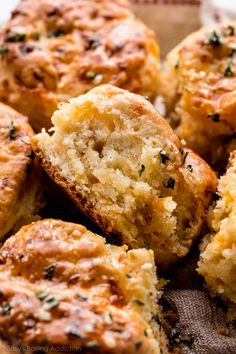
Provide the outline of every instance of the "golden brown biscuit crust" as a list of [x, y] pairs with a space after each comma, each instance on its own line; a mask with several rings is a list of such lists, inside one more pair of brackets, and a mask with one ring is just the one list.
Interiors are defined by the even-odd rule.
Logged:
[[[154, 37], [154, 33], [141, 23], [132, 13], [129, 3], [125, 0], [103, 0], [95, 1], [69, 0], [65, 1], [61, 0], [55, 3], [50, 0], [33, 0], [29, 1], [21, 1], [3, 30], [0, 41], [2, 52], [0, 60], [0, 99], [9, 103], [21, 112], [29, 116], [32, 126], [37, 130], [51, 125], [50, 119], [59, 102], [86, 92], [93, 87], [103, 83], [110, 83], [153, 98], [156, 96], [158, 76], [158, 67], [159, 51]], [[27, 96], [27, 100], [22, 99]]]
[[[83, 353], [91, 353], [93, 348], [99, 353], [107, 354], [112, 353], [122, 354], [141, 353], [160, 354], [158, 342], [141, 314], [144, 308], [144, 302], [148, 302], [152, 297], [156, 303], [155, 276], [155, 268], [151, 251], [143, 250], [127, 252], [125, 248], [106, 245], [103, 238], [90, 232], [84, 226], [62, 222], [58, 220], [43, 220], [22, 228], [19, 233], [9, 239], [0, 251], [0, 271], [1, 293], [0, 334], [7, 340], [27, 346], [61, 347], [65, 350], [70, 347], [77, 348]], [[143, 263], [151, 266], [152, 270], [140, 270]], [[149, 316], [150, 324], [152, 321], [150, 312]]]
[[31, 171], [30, 172], [32, 161], [32, 151], [30, 143], [30, 136], [32, 136], [33, 132], [28, 122], [28, 119], [12, 109], [11, 108], [0, 103], [0, 238], [2, 238], [13, 226], [16, 221], [16, 217], [19, 207], [19, 201], [23, 196], [24, 188]]
[[165, 71], [162, 78], [163, 87], [162, 87], [167, 106], [167, 114], [176, 130], [177, 135], [186, 140], [188, 146], [189, 146], [213, 163], [221, 157], [224, 152], [223, 146], [225, 137], [229, 137], [235, 133], [236, 129], [236, 72], [235, 59], [236, 23], [226, 25], [217, 25], [210, 27], [203, 28], [197, 32], [190, 35], [174, 49], [168, 54], [165, 66]]

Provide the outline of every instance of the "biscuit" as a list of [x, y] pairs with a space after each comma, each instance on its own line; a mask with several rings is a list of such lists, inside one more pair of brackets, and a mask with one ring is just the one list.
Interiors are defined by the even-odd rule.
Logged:
[[236, 131], [236, 70], [235, 61], [236, 49], [235, 45], [236, 39], [236, 23], [228, 25], [215, 25], [212, 27], [203, 28], [189, 36], [168, 54], [165, 64], [161, 82], [163, 86], [161, 90], [166, 102], [166, 115], [169, 119], [177, 135], [181, 138], [185, 139], [187, 145], [206, 159], [211, 163], [215, 163], [226, 153], [225, 138], [229, 139]]
[[139, 249], [128, 251], [126, 246], [119, 247], [105, 244], [105, 239], [87, 230], [84, 226], [65, 222], [58, 220], [49, 219], [36, 222], [22, 228], [18, 233], [7, 240], [0, 251], [0, 281], [1, 285], [0, 308], [0, 335], [6, 341], [15, 345], [20, 343], [23, 348], [36, 348], [54, 353], [54, 348], [61, 348], [60, 352], [65, 353], [72, 347], [77, 352], [91, 354], [96, 348], [96, 353], [109, 354], [113, 353], [122, 354], [143, 353], [154, 354], [167, 353], [166, 340], [160, 324], [161, 314], [157, 302], [161, 294], [157, 289], [158, 284], [152, 250]]
[[43, 205], [43, 188], [37, 175], [37, 173], [33, 167], [33, 162], [32, 149], [30, 143], [30, 138], [33, 133], [26, 117], [21, 115], [6, 105], [0, 103], [0, 240], [12, 229], [16, 230], [24, 224], [31, 222], [37, 218], [37, 214], [39, 210]]
[[209, 214], [209, 225], [211, 229], [211, 233], [204, 240], [202, 247], [202, 251], [200, 255], [200, 260], [198, 264], [198, 271], [205, 279], [207, 285], [213, 295], [217, 295], [221, 297], [233, 308], [236, 316], [236, 186], [236, 150], [231, 154], [229, 166], [224, 176], [220, 178], [218, 189], [219, 199], [213, 209]]
[[66, 191], [78, 207], [99, 226], [115, 242], [123, 242], [133, 248], [150, 247], [154, 250], [157, 263], [165, 266], [186, 255], [194, 240], [199, 234], [202, 228], [206, 209], [216, 188], [217, 180], [215, 174], [201, 158], [189, 150], [185, 149], [168, 124], [145, 98], [109, 85], [105, 85], [93, 89], [88, 93], [61, 105], [59, 110], [54, 113], [52, 120], [54, 126], [49, 136], [45, 131], [33, 137], [33, 148], [36, 155], [51, 178]]
[[9, 104], [28, 117], [33, 128], [38, 131], [43, 127], [51, 127], [51, 115], [56, 110], [58, 103], [86, 92], [102, 83], [109, 83], [149, 97], [153, 100], [157, 93], [159, 74], [159, 50], [153, 32], [134, 16], [127, 0], [87, 0], [59, 0], [55, 2], [51, 0], [36, 0], [26, 1], [22, 0], [13, 13], [11, 18], [4, 27], [0, 36], [0, 100]]

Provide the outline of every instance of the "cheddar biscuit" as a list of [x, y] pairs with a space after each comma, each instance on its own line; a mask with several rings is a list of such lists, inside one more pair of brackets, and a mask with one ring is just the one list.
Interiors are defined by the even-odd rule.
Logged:
[[56, 348], [61, 348], [59, 352], [66, 353], [70, 347], [75, 351], [88, 354], [93, 352], [105, 354], [130, 354], [139, 352], [141, 354], [154, 354], [167, 353], [166, 340], [160, 326], [161, 315], [157, 302], [161, 294], [157, 289], [156, 270], [152, 251], [143, 249], [127, 251], [127, 246], [119, 247], [106, 244], [103, 238], [89, 231], [84, 226], [51, 219], [47, 219], [24, 227], [14, 236], [8, 239], [0, 251], [0, 278], [1, 286], [0, 307], [0, 335], [5, 341], [30, 348], [39, 348], [57, 352]]
[[33, 133], [27, 118], [5, 105], [0, 103], [0, 240], [12, 229], [16, 230], [24, 224], [28, 223], [36, 218], [39, 210], [43, 205], [43, 187], [41, 186], [40, 179], [37, 174], [33, 165], [32, 148], [29, 140]]
[[236, 131], [236, 122], [235, 118], [236, 112], [236, 49], [235, 45], [236, 37], [236, 23], [226, 25], [215, 25], [212, 27], [203, 28], [189, 36], [168, 54], [165, 64], [165, 70], [162, 77], [162, 92], [165, 98], [167, 111], [166, 114], [179, 137], [185, 139], [187, 145], [207, 159], [210, 163], [215, 163], [218, 159], [222, 159], [222, 155], [226, 154], [228, 140], [233, 137]]
[[22, 0], [13, 12], [11, 18], [4, 27], [0, 36], [0, 99], [14, 107], [22, 113], [27, 115], [33, 128], [38, 131], [51, 125], [51, 115], [56, 110], [58, 103], [89, 91], [93, 87], [105, 83], [109, 83], [149, 97], [152, 99], [156, 97], [159, 77], [159, 50], [153, 32], [134, 16], [127, 0], [90, 0], [86, 1], [80, 0], [55, 1], [49, 0], [36, 0], [26, 1]]
[[207, 285], [213, 295], [221, 296], [234, 310], [236, 315], [236, 186], [236, 150], [231, 154], [229, 166], [225, 174], [219, 181], [218, 193], [220, 197], [215, 206], [209, 215], [209, 225], [211, 228], [211, 234], [204, 240], [198, 266], [198, 271], [205, 279]]
[[202, 229], [206, 209], [210, 203], [212, 194], [215, 190], [217, 181], [215, 174], [205, 162], [191, 151], [185, 149], [168, 124], [145, 98], [109, 85], [105, 85], [94, 89], [88, 93], [61, 105], [59, 110], [54, 113], [52, 120], [54, 126], [50, 135], [44, 131], [33, 138], [33, 148], [36, 155], [49, 175], [66, 191], [80, 209], [96, 223], [114, 242], [123, 242], [134, 248], [146, 246], [153, 248], [158, 264], [167, 265], [186, 255], [194, 240]]

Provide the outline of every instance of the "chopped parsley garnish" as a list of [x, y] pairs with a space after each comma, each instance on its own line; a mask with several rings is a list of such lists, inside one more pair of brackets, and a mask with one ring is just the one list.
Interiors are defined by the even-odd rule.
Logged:
[[40, 38], [40, 33], [39, 32], [35, 32], [33, 36], [36, 41], [38, 41]]
[[86, 344], [86, 348], [88, 348], [94, 350], [99, 350], [100, 348], [99, 344], [95, 341], [91, 342]]
[[15, 138], [14, 134], [15, 132], [15, 128], [14, 123], [12, 120], [11, 123], [8, 129], [9, 133], [9, 136], [10, 140], [14, 140]]
[[232, 69], [232, 62], [229, 62], [224, 72], [224, 77], [230, 77], [234, 76], [234, 73]]
[[136, 342], [135, 345], [136, 350], [139, 350], [141, 348], [142, 344], [141, 340], [140, 342]]
[[175, 184], [175, 180], [171, 177], [170, 177], [166, 185], [163, 181], [163, 185], [167, 188], [174, 190]]
[[88, 49], [95, 49], [101, 45], [100, 41], [96, 39], [91, 38], [90, 40], [89, 38], [88, 45]]
[[78, 294], [80, 293], [76, 294], [76, 296], [78, 299], [82, 301], [86, 301], [88, 298], [88, 297], [82, 294]]
[[38, 344], [42, 346], [44, 346], [48, 344], [48, 340], [45, 338], [43, 338], [39, 340]]
[[189, 154], [189, 152], [186, 152], [183, 159], [183, 166], [185, 163], [186, 159]]
[[145, 167], [142, 163], [140, 170], [138, 171], [139, 175], [139, 177], [141, 177], [145, 170]]
[[176, 71], [179, 67], [179, 61], [178, 59], [174, 66], [174, 68]]
[[45, 279], [49, 280], [53, 280], [51, 279], [53, 278], [56, 266], [55, 265], [51, 265], [45, 268], [44, 269], [44, 275]]
[[126, 278], [131, 279], [133, 277], [129, 274], [126, 274]]
[[20, 33], [16, 33], [8, 35], [7, 40], [6, 38], [7, 42], [15, 43], [19, 42], [23, 42], [24, 41], [26, 37], [26, 33], [24, 32], [18, 32]]
[[224, 34], [226, 36], [234, 36], [235, 32], [235, 28], [231, 25], [228, 25]]
[[7, 303], [1, 307], [1, 314], [4, 315], [10, 315], [12, 308], [12, 306], [8, 303]]
[[188, 165], [187, 168], [189, 171], [190, 172], [192, 173], [193, 171], [192, 165]]
[[89, 79], [93, 80], [97, 75], [98, 74], [93, 71], [89, 71], [86, 73], [86, 77]]
[[230, 57], [234, 57], [234, 56], [236, 53], [236, 48], [232, 48], [229, 55]]
[[141, 301], [137, 299], [133, 299], [132, 302], [134, 304], [140, 306], [144, 306], [144, 303]]
[[193, 335], [189, 334], [190, 335], [185, 335], [181, 337], [181, 343], [182, 343], [186, 345], [191, 348], [194, 342], [194, 338]]
[[174, 329], [171, 335], [170, 336], [170, 340], [169, 338], [170, 344], [171, 346], [176, 344], [178, 345], [182, 344], [188, 346], [190, 348], [191, 348], [194, 342], [194, 339], [193, 335], [189, 334], [190, 335], [180, 335], [182, 334], [178, 331]]
[[156, 314], [152, 314], [152, 320], [153, 320], [159, 325], [161, 325], [161, 322], [159, 316]]
[[208, 116], [206, 116], [214, 122], [220, 122], [220, 114], [216, 113], [211, 113], [213, 114], [208, 114]]
[[9, 51], [8, 48], [4, 47], [0, 47], [0, 55], [4, 55], [5, 54]]
[[222, 44], [222, 42], [219, 36], [216, 31], [214, 31], [210, 33], [207, 38], [209, 43], [210, 43], [215, 46], [218, 46]]
[[169, 157], [161, 151], [160, 152], [160, 156], [162, 164], [164, 164], [164, 166], [169, 159]]
[[60, 29], [55, 29], [57, 30], [52, 30], [47, 33], [47, 37], [49, 38], [58, 37], [65, 36], [66, 34], [66, 32]]
[[44, 291], [37, 291], [36, 293], [36, 297], [41, 301], [45, 299], [47, 297], [47, 293], [46, 295]]
[[144, 248], [148, 250], [150, 249], [150, 246], [148, 241], [146, 240], [144, 240]]
[[81, 338], [85, 338], [84, 337], [76, 327], [72, 325], [70, 325], [65, 328], [65, 333], [72, 336], [77, 337], [83, 339]]
[[50, 309], [54, 308], [58, 306], [60, 302], [56, 299], [53, 297], [49, 297], [51, 298], [46, 299], [45, 304], [48, 309]]
[[35, 49], [35, 47], [31, 45], [26, 45], [25, 43], [19, 46], [20, 52], [24, 55], [26, 55], [33, 52]]

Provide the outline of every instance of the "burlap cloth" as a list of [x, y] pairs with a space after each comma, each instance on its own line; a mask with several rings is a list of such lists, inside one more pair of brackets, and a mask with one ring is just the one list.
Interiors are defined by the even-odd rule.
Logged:
[[170, 282], [167, 286], [164, 293], [163, 302], [164, 312], [168, 314], [167, 318], [169, 326], [167, 330], [173, 352], [177, 354], [176, 348], [180, 348], [183, 354], [236, 354], [236, 328], [235, 323], [227, 319], [227, 308], [220, 300], [211, 298], [205, 289], [203, 279], [195, 272], [199, 255], [197, 250], [194, 255], [190, 256], [173, 270], [169, 278]]

